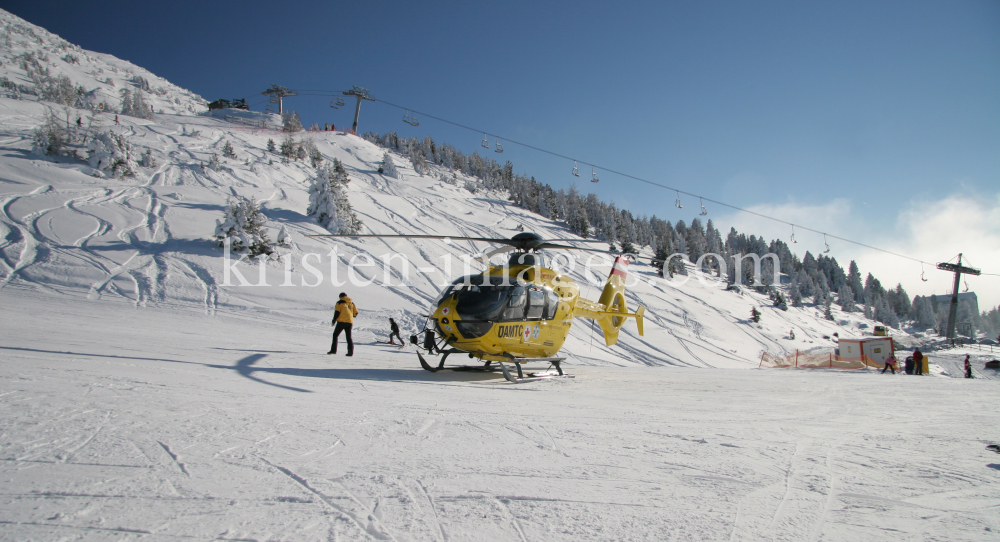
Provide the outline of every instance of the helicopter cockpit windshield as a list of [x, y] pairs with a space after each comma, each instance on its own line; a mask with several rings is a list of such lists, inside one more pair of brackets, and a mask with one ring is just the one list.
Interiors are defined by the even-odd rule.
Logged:
[[468, 285], [457, 292], [458, 298], [456, 310], [460, 318], [464, 320], [495, 321], [502, 320], [509, 300], [519, 291], [522, 298], [524, 294], [524, 288], [517, 286], [494, 286]]

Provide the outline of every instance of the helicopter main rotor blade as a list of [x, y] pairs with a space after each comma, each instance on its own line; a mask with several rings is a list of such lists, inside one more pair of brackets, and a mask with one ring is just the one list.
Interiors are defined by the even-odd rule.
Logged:
[[[556, 249], [575, 250], [611, 254], [619, 254], [619, 252], [599, 249], [594, 249], [564, 245], [546, 242], [534, 247], [536, 250], [545, 249]], [[606, 243], [606, 241], [602, 241], [600, 242]]]
[[410, 239], [464, 240], [473, 241], [479, 241], [506, 244], [513, 246], [517, 246], [523, 243], [516, 243], [508, 239], [472, 237], [447, 236], [431, 235], [386, 235], [368, 234], [350, 235], [328, 234], [312, 234], [305, 237], [323, 237], [346, 238], [387, 238]]
[[590, 239], [549, 239], [545, 242], [568, 242], [591, 243], [607, 243], [607, 241], [596, 240]]

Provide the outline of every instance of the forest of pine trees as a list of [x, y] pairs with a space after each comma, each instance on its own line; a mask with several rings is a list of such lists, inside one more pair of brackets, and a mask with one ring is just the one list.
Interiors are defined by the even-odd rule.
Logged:
[[[856, 263], [851, 260], [846, 271], [835, 258], [807, 251], [800, 260], [783, 240], [766, 241], [763, 237], [741, 234], [732, 227], [724, 239], [711, 220], [703, 224], [697, 217], [688, 224], [681, 219], [675, 224], [657, 217], [636, 217], [630, 211], [602, 201], [594, 194], [581, 195], [574, 186], [558, 190], [531, 177], [514, 173], [514, 166], [508, 161], [502, 165], [475, 152], [469, 156], [449, 145], [436, 143], [428, 136], [422, 138], [401, 138], [394, 131], [386, 134], [368, 133], [363, 137], [371, 142], [409, 157], [414, 166], [421, 165], [420, 175], [426, 173], [424, 164], [435, 164], [480, 180], [484, 189], [505, 192], [510, 201], [545, 218], [564, 222], [568, 229], [581, 237], [599, 239], [624, 252], [650, 247], [654, 253], [654, 261], [663, 261], [672, 254], [685, 254], [690, 263], [696, 263], [703, 254], [719, 254], [726, 259], [730, 283], [735, 282], [732, 256], [776, 254], [789, 281], [787, 301], [793, 306], [800, 306], [809, 301], [828, 312], [828, 307], [834, 302], [846, 312], [863, 312], [866, 316], [895, 327], [904, 321], [913, 321], [918, 326], [941, 328], [941, 315], [947, 321], [947, 308], [931, 307], [931, 298], [909, 297], [901, 285], [886, 289], [870, 272], [864, 280]], [[972, 321], [974, 328], [993, 336], [1000, 332], [1000, 315], [997, 308], [977, 314], [966, 307], [963, 321]], [[773, 276], [771, 259], [762, 260], [761, 281], [768, 290]], [[703, 271], [721, 274], [721, 268], [713, 257], [702, 260]], [[684, 273], [684, 265], [675, 257], [667, 268], [670, 273]], [[752, 265], [744, 266], [744, 285], [754, 281]]]

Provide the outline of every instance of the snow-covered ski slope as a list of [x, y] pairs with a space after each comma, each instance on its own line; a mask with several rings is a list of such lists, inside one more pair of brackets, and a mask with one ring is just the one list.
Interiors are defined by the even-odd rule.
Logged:
[[[827, 335], [857, 336], [872, 323], [834, 311], [837, 322], [825, 321], [814, 306], [778, 311], [763, 295], [728, 292], [710, 276], [673, 286], [644, 263], [630, 266], [629, 304], [647, 306], [644, 338], [628, 323], [617, 346], [608, 348], [583, 320], [575, 322], [564, 352], [572, 379], [511, 386], [496, 375], [421, 371], [411, 350], [378, 345], [394, 316], [409, 336], [446, 280], [446, 261], [487, 249], [481, 242], [336, 241], [305, 236], [325, 232], [305, 215], [310, 166], [265, 152], [268, 138], [280, 144], [283, 134], [252, 131], [223, 117], [189, 114], [204, 102], [127, 62], [74, 48], [78, 62], [63, 62], [58, 38], [0, 11], [9, 24], [1, 75], [20, 84], [31, 84], [13, 56], [42, 48], [53, 76], [64, 70], [78, 84], [114, 93], [132, 80], [125, 75], [106, 83], [112, 65], [166, 89], [154, 96], [155, 120], [98, 115], [93, 130], [114, 130], [157, 162], [134, 177], [99, 179], [84, 161], [31, 154], [31, 135], [51, 108], [60, 118], [90, 115], [23, 96], [0, 98], [0, 475], [0, 539], [473, 540], [996, 540], [1000, 457], [982, 450], [997, 438], [996, 383], [843, 371], [754, 370], [762, 352], [831, 349]], [[327, 132], [294, 134], [313, 139], [326, 160], [341, 159], [351, 178], [349, 197], [367, 232], [509, 237], [524, 228], [550, 238], [572, 238], [563, 226], [509, 205], [502, 194], [475, 194], [436, 175], [416, 176], [405, 157], [393, 155], [402, 177], [387, 179], [376, 172], [384, 151], [355, 136]], [[223, 252], [209, 240], [229, 196], [256, 197], [271, 222], [272, 239], [282, 225], [291, 235], [289, 284], [280, 260], [265, 265], [267, 286], [224, 286]], [[327, 356], [332, 303], [343, 289], [359, 304], [355, 358]], [[342, 282], [352, 257], [370, 254], [376, 265], [355, 268], [369, 286], [332, 285], [331, 259]], [[404, 285], [397, 259], [391, 285], [384, 285], [383, 254], [404, 253], [412, 265]], [[201, 167], [228, 142], [237, 154], [217, 171]], [[245, 261], [236, 267], [254, 285], [260, 280], [256, 267]], [[326, 280], [321, 286], [302, 262], [305, 254]], [[748, 322], [752, 305], [764, 313], [759, 326]], [[587, 284], [583, 292], [593, 300], [601, 288]], [[579, 265], [572, 276], [587, 281]]]
[[[0, 173], [4, 182], [0, 210], [4, 237], [2, 285], [6, 288], [28, 288], [65, 296], [128, 299], [142, 309], [178, 305], [202, 312], [235, 311], [262, 312], [303, 325], [320, 325], [327, 320], [338, 291], [348, 289], [363, 313], [357, 325], [363, 340], [375, 338], [368, 333], [385, 329], [390, 315], [414, 331], [444, 283], [460, 275], [462, 258], [490, 247], [485, 243], [420, 240], [333, 241], [305, 235], [328, 233], [305, 216], [311, 167], [302, 163], [282, 164], [279, 156], [264, 151], [268, 138], [280, 140], [281, 134], [243, 131], [216, 117], [160, 115], [152, 122], [121, 116], [121, 125], [109, 129], [126, 135], [133, 145], [151, 149], [158, 167], [141, 169], [135, 178], [97, 179], [85, 163], [31, 156], [28, 128], [41, 123], [45, 105], [0, 98], [3, 146]], [[629, 304], [647, 306], [644, 338], [630, 324], [618, 346], [606, 348], [584, 321], [576, 322], [567, 349], [573, 362], [708, 367], [757, 367], [761, 351], [780, 352], [833, 346], [827, 337], [836, 331], [847, 337], [859, 330], [823, 320], [815, 307], [776, 310], [764, 295], [728, 292], [719, 280], [692, 272], [684, 285], [662, 280], [644, 260], [630, 267]], [[354, 135], [314, 131], [296, 136], [312, 139], [327, 159], [340, 158], [351, 175], [350, 200], [369, 233], [511, 237], [519, 226], [548, 238], [574, 237], [561, 225], [510, 205], [500, 194], [475, 194], [432, 175], [416, 176], [405, 158], [395, 155], [402, 178], [388, 179], [376, 173], [384, 151]], [[234, 277], [225, 288], [223, 251], [209, 241], [215, 225], [230, 195], [257, 198], [271, 222], [272, 240], [282, 225], [292, 235], [292, 248], [281, 251], [293, 261], [289, 287], [281, 261], [267, 264], [267, 287], [259, 287], [259, 271], [251, 261], [235, 267], [253, 286], [244, 286]], [[609, 271], [608, 261], [595, 256], [586, 295], [595, 300]], [[239, 158], [227, 161], [219, 171], [201, 167], [229, 141]], [[390, 284], [386, 285], [385, 254], [404, 254], [409, 262], [407, 283], [403, 283], [401, 260], [393, 260]], [[353, 288], [347, 268], [353, 263], [375, 262], [371, 267], [355, 266], [360, 280], [376, 279], [372, 285]], [[301, 262], [306, 254], [316, 254], [307, 263], [323, 272], [325, 283], [311, 288], [318, 280]], [[574, 278], [583, 284], [587, 256], [578, 254]], [[765, 312], [760, 325], [747, 323], [753, 305]], [[337, 248], [338, 276], [330, 276], [330, 251]]]

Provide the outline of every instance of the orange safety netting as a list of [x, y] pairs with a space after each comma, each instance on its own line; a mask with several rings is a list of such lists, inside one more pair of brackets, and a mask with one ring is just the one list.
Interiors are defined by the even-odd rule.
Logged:
[[778, 356], [765, 352], [762, 355], [759, 367], [778, 368], [829, 368], [844, 369], [883, 368], [884, 364], [875, 361], [864, 355], [862, 360], [852, 359], [844, 359], [831, 353], [819, 355], [810, 354], [796, 350], [795, 352], [784, 356]]

